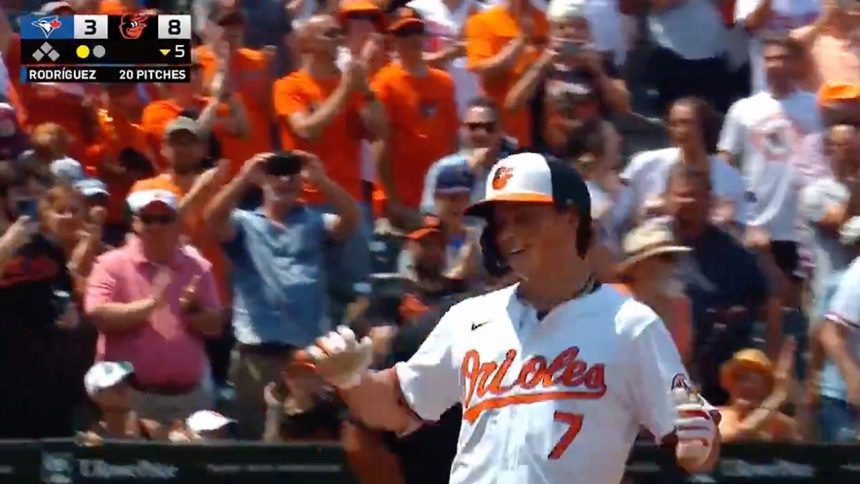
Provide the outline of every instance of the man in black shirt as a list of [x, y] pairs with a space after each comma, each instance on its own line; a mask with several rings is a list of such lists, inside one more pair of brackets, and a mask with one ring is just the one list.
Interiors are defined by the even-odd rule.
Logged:
[[781, 321], [773, 317], [781, 313], [768, 310], [774, 302], [767, 280], [754, 255], [745, 248], [732, 236], [709, 222], [711, 189], [709, 173], [679, 164], [670, 171], [668, 183], [668, 206], [677, 239], [693, 249], [689, 257], [679, 261], [679, 277], [691, 302], [694, 333], [694, 365], [690, 372], [701, 386], [703, 396], [716, 405], [726, 403], [728, 395], [719, 382], [719, 367], [738, 350], [754, 346], [753, 338], [756, 321], [765, 321], [767, 327], [766, 342], [768, 353], [778, 354], [782, 337]]

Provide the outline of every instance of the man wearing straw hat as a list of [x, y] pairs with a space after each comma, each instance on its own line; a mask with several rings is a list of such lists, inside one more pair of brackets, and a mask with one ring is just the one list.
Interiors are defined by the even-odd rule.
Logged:
[[691, 252], [690, 248], [677, 244], [669, 228], [661, 221], [652, 220], [641, 225], [630, 232], [623, 241], [623, 250], [626, 258], [616, 268], [620, 281], [628, 287], [634, 297], [654, 310], [665, 323], [682, 357], [682, 361], [688, 362], [691, 356], [692, 331], [689, 299], [685, 295], [683, 285], [675, 276], [676, 261], [679, 256]]

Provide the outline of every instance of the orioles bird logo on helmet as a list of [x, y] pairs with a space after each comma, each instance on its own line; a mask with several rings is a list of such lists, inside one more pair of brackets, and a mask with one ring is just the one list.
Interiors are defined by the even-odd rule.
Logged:
[[142, 14], [126, 14], [122, 16], [119, 28], [121, 34], [124, 39], [130, 40], [134, 40], [138, 39], [142, 36], [144, 28], [147, 26], [147, 21], [150, 15]]
[[502, 166], [498, 168], [494, 174], [491, 185], [494, 190], [499, 190], [503, 189], [506, 185], [508, 181], [513, 175], [513, 170], [509, 167]]

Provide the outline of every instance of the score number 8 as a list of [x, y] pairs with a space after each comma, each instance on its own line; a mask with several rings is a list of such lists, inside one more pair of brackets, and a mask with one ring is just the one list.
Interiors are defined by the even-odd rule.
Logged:
[[170, 19], [168, 22], [168, 34], [173, 35], [178, 35], [182, 32], [180, 20], [176, 19]]

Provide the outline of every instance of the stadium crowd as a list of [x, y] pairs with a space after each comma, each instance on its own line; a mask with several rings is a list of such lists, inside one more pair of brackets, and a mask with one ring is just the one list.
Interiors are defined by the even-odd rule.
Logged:
[[[92, 446], [107, 438], [183, 441], [232, 438], [273, 442], [328, 439], [342, 441], [360, 482], [446, 482], [461, 420], [457, 407], [415, 433], [400, 437], [376, 431], [350, 418], [334, 391], [317, 378], [301, 350], [342, 322], [373, 339], [376, 366], [386, 368], [413, 355], [447, 308], [460, 299], [517, 281], [517, 274], [491, 272], [481, 264], [481, 226], [463, 215], [467, 205], [483, 196], [486, 182], [503, 187], [511, 173], [486, 178], [495, 161], [518, 151], [540, 151], [574, 165], [588, 182], [596, 237], [588, 257], [599, 280], [646, 302], [662, 317], [701, 393], [722, 410], [722, 440], [856, 442], [860, 426], [860, 0], [551, 0], [339, 0], [197, 0], [184, 4], [130, 0], [10, 1], [0, 8], [0, 380], [0, 438], [77, 437]], [[195, 46], [190, 84], [22, 84], [18, 15], [122, 14], [193, 11]]]

